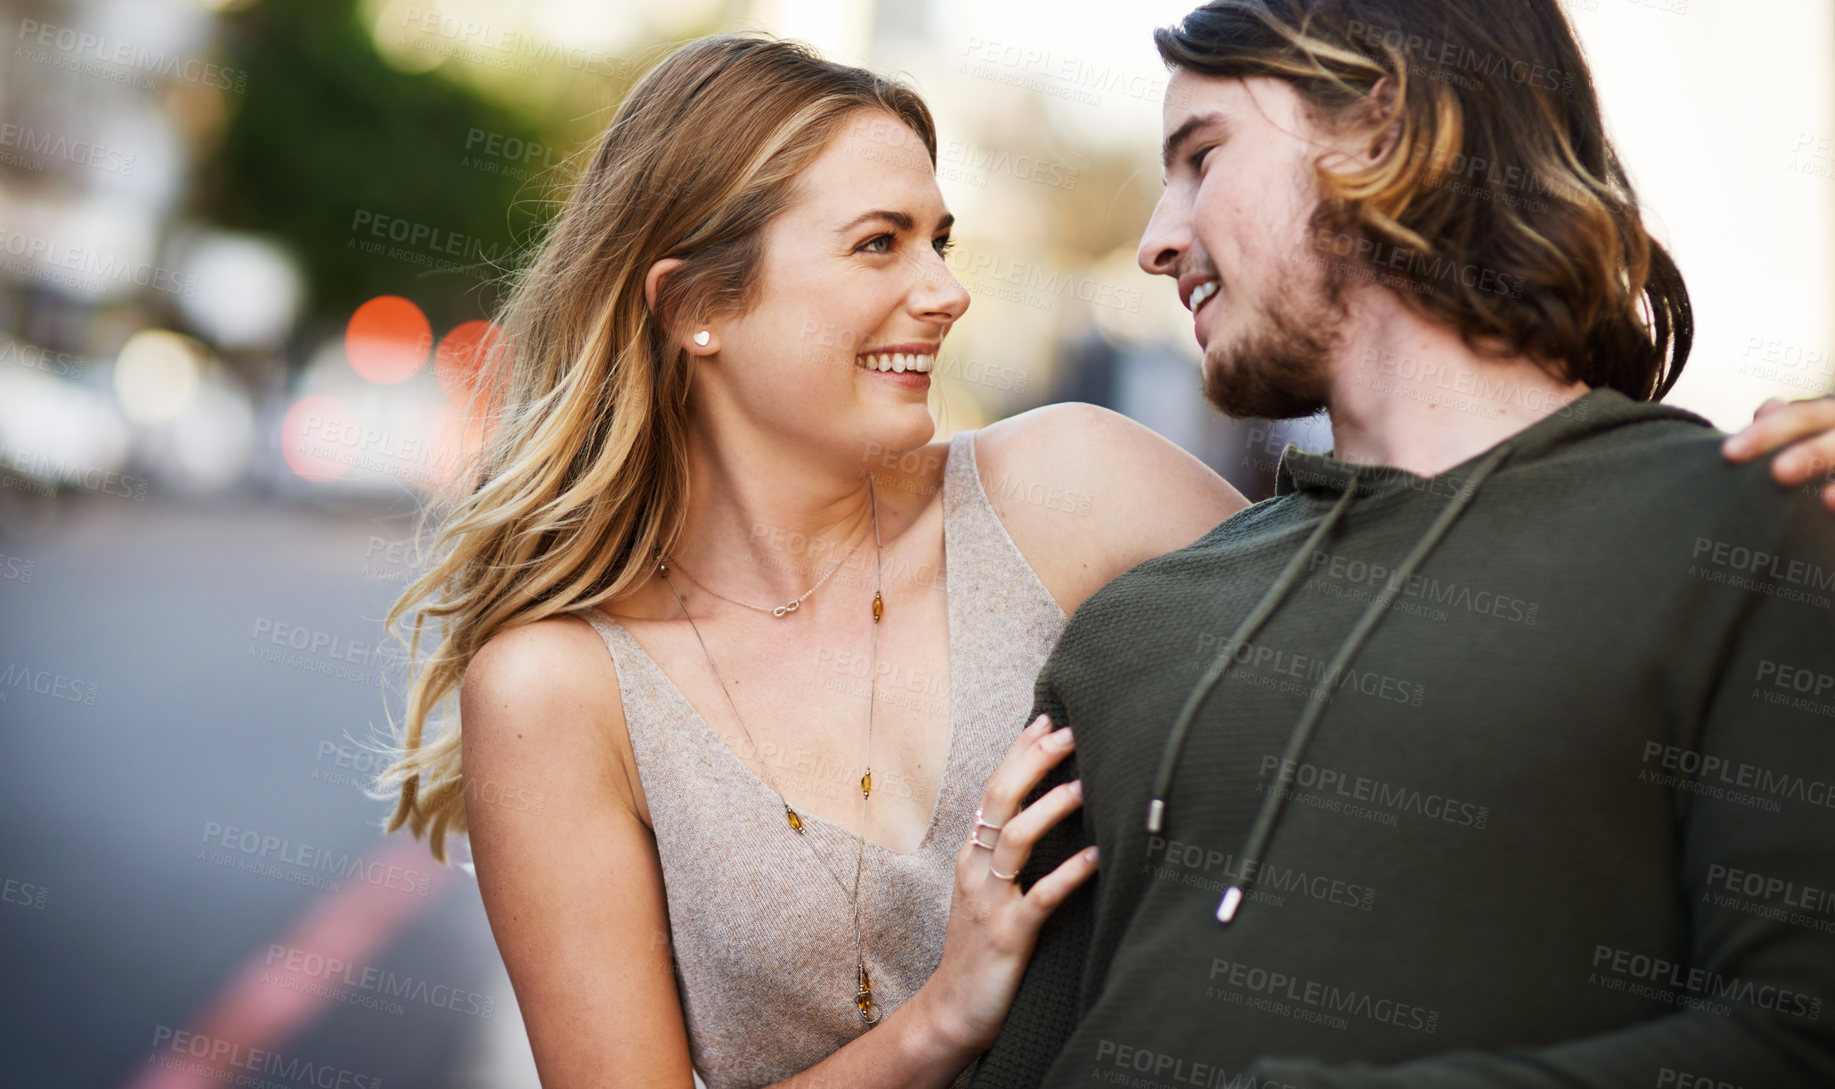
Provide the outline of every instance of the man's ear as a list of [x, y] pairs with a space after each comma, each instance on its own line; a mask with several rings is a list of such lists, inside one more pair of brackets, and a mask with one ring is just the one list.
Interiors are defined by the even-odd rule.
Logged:
[[1331, 118], [1319, 132], [1325, 149], [1316, 160], [1316, 165], [1333, 174], [1350, 176], [1357, 175], [1383, 162], [1395, 149], [1402, 136], [1403, 122], [1395, 113], [1397, 106], [1395, 83], [1385, 75], [1375, 83], [1361, 100], [1342, 113]]
[[1382, 161], [1392, 151], [1401, 138], [1403, 123], [1395, 116], [1398, 105], [1396, 97], [1396, 84], [1387, 76], [1382, 76], [1372, 87], [1367, 97], [1369, 112], [1373, 122], [1368, 153], [1372, 162]]
[[664, 258], [654, 263], [646, 274], [644, 285], [647, 309], [654, 314], [658, 289], [663, 276], [684, 263], [681, 258]]

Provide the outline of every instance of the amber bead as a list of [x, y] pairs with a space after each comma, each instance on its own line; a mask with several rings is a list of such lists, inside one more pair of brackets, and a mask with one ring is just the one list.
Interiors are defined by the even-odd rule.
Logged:
[[804, 834], [804, 825], [799, 815], [792, 809], [786, 806], [786, 812], [788, 823], [793, 830], [800, 834]]
[[883, 616], [884, 612], [883, 600], [879, 591], [876, 590], [875, 598], [872, 606], [873, 616], [877, 624]]
[[873, 1013], [872, 1002], [871, 979], [862, 963], [858, 967], [858, 975], [859, 979], [856, 1000], [857, 1009], [864, 1020], [869, 1024], [876, 1023], [879, 1018]]
[[872, 787], [872, 781], [870, 771], [868, 771], [863, 777], [861, 781], [861, 786], [863, 793], [863, 798], [870, 795]]

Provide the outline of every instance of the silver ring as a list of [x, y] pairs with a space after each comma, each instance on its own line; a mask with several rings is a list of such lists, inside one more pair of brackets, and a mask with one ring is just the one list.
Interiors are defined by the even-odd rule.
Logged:
[[986, 822], [983, 818], [982, 808], [978, 807], [974, 814], [975, 826], [971, 833], [970, 839], [973, 846], [994, 850], [995, 844], [982, 841], [980, 834], [983, 827], [996, 832], [996, 840], [998, 840], [998, 834], [1005, 825], [996, 825]]
[[1016, 881], [1018, 875], [1017, 872], [1010, 874], [1004, 874], [995, 869], [990, 858], [989, 873], [1000, 879], [1008, 881]]

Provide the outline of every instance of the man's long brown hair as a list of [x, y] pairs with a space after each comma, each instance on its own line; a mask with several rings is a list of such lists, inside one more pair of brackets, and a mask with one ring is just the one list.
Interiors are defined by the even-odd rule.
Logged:
[[1399, 296], [1479, 350], [1530, 356], [1564, 379], [1617, 390], [1637, 400], [1659, 400], [1677, 381], [1693, 341], [1687, 288], [1672, 258], [1643, 226], [1636, 195], [1607, 137], [1588, 67], [1557, 0], [1211, 0], [1172, 27], [1155, 31], [1155, 43], [1167, 66], [1217, 78], [1274, 77], [1293, 85], [1317, 122], [1336, 128], [1356, 124], [1388, 137], [1381, 160], [1353, 174], [1316, 173], [1324, 198], [1313, 226], [1315, 242], [1375, 273], [1407, 281]]

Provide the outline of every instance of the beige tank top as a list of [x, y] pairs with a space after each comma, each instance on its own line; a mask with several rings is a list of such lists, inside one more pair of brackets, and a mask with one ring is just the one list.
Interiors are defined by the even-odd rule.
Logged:
[[[663, 871], [678, 985], [695, 1069], [710, 1089], [748, 1089], [788, 1078], [807, 1069], [867, 1030], [854, 1007], [854, 935], [849, 898], [787, 826], [776, 794], [710, 728], [671, 680], [622, 626], [597, 608], [578, 611], [604, 638], [617, 668], [625, 717]], [[958, 849], [967, 837], [985, 784], [1032, 710], [1034, 681], [1067, 618], [1015, 545], [993, 509], [976, 469], [972, 430], [951, 437], [944, 473], [944, 572], [949, 638], [951, 731], [935, 811], [918, 850], [903, 856], [868, 840], [860, 885], [861, 943], [877, 1003], [889, 1016], [935, 971], [941, 957]], [[853, 830], [805, 813], [808, 836], [829, 867], [851, 880], [858, 843]], [[967, 1086], [973, 1067], [951, 1084]]]

